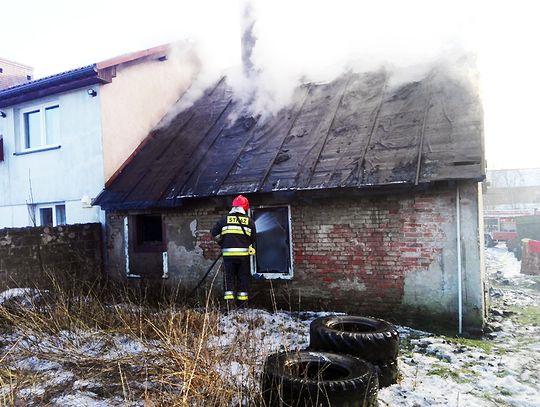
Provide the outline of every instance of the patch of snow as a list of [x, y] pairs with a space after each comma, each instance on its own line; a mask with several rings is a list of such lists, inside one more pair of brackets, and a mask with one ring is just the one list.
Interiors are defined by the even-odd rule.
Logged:
[[42, 396], [45, 392], [45, 387], [40, 385], [32, 385], [31, 387], [25, 388], [18, 391], [18, 396], [24, 399], [29, 399], [34, 397], [38, 397]]
[[64, 385], [72, 381], [75, 377], [75, 376], [72, 372], [66, 371], [60, 371], [50, 375], [48, 375], [52, 377], [44, 384], [48, 387], [49, 386], [55, 386]]
[[124, 335], [117, 335], [113, 337], [112, 345], [108, 345], [112, 348], [104, 355], [104, 359], [116, 359], [128, 355], [138, 354], [143, 353], [148, 351], [147, 347], [141, 342], [133, 338], [130, 338]]
[[[519, 273], [519, 262], [503, 247], [487, 249], [487, 273], [494, 283], [492, 304], [499, 309], [492, 340], [487, 342], [492, 347], [476, 347], [474, 343], [465, 342], [402, 326], [397, 326], [403, 343], [399, 358], [400, 382], [379, 391], [379, 406], [425, 407], [430, 406], [487, 406], [540, 407], [540, 325], [518, 323], [512, 316], [516, 308], [539, 305], [540, 292], [529, 288], [539, 281]], [[119, 396], [103, 399], [97, 396], [104, 384], [82, 377], [56, 361], [66, 348], [77, 358], [98, 358], [108, 362], [130, 355], [141, 357], [159, 357], [159, 343], [100, 331], [64, 331], [44, 337], [42, 333], [15, 331], [0, 335], [0, 351], [10, 351], [4, 362], [12, 369], [28, 370], [43, 375], [42, 383], [20, 390], [18, 394], [30, 403], [55, 386], [71, 385], [71, 394], [58, 395], [49, 404], [60, 406], [138, 406], [143, 402], [129, 402]], [[221, 316], [207, 344], [212, 351], [220, 352], [223, 357], [215, 368], [233, 386], [244, 389], [232, 402], [240, 404], [247, 403], [243, 395], [257, 390], [264, 361], [269, 354], [277, 351], [305, 349], [309, 344], [309, 326], [313, 318], [335, 314], [322, 312], [270, 312], [259, 309], [234, 310]], [[156, 388], [156, 382], [131, 383], [129, 388]], [[51, 356], [51, 360], [24, 356], [39, 351]], [[22, 288], [0, 298], [10, 298], [28, 291]], [[0, 389], [0, 394], [10, 394], [6, 386]]]
[[61, 365], [55, 362], [44, 360], [34, 356], [30, 356], [32, 357], [27, 357], [19, 359], [14, 365], [17, 369], [26, 370], [38, 373], [40, 372], [44, 372], [52, 370], [57, 370], [61, 368]]
[[486, 267], [489, 274], [494, 275], [498, 273], [505, 277], [514, 277], [520, 275], [521, 262], [517, 260], [513, 253], [509, 252], [505, 246], [499, 245], [495, 247], [486, 249]]
[[102, 388], [103, 384], [99, 382], [94, 380], [90, 380], [82, 379], [83, 380], [78, 380], [74, 381], [72, 386], [73, 390], [86, 390], [90, 391]]
[[106, 400], [98, 400], [96, 394], [89, 392], [76, 392], [75, 394], [65, 395], [55, 398], [51, 402], [51, 406], [66, 407], [108, 407], [112, 405]]
[[17, 300], [24, 306], [29, 307], [33, 304], [35, 300], [39, 298], [41, 294], [41, 291], [36, 289], [30, 288], [14, 288], [6, 290], [0, 293], [0, 306], [7, 302], [11, 300]]

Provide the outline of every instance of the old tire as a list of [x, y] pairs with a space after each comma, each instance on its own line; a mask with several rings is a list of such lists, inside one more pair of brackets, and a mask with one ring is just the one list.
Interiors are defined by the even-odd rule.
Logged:
[[377, 401], [378, 381], [374, 368], [370, 363], [354, 357], [323, 352], [312, 352], [301, 351], [286, 353], [278, 353], [270, 355], [265, 362], [262, 380], [262, 392], [265, 407], [276, 406], [282, 407], [291, 406], [303, 407], [307, 406], [356, 407], [365, 407], [376, 406]]
[[314, 319], [310, 326], [310, 349], [346, 354], [358, 357], [379, 365], [397, 358], [399, 347], [399, 335], [394, 325], [384, 320], [366, 317], [354, 316], [328, 316]]
[[399, 375], [398, 364], [397, 359], [395, 360], [388, 361], [383, 364], [374, 365], [376, 371], [378, 375], [379, 388], [387, 387], [393, 384], [397, 383], [398, 375]]

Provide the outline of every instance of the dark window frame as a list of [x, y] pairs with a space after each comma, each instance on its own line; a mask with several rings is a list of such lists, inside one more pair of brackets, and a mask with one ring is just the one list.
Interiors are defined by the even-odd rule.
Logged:
[[[133, 240], [134, 244], [134, 252], [164, 252], [166, 249], [166, 240], [165, 227], [162, 216], [159, 214], [142, 214], [140, 215], [134, 215], [134, 222], [135, 224]], [[161, 241], [156, 240], [154, 241], [145, 241], [144, 238], [145, 233], [151, 233], [145, 230], [145, 219], [150, 218], [159, 218], [161, 229]]]

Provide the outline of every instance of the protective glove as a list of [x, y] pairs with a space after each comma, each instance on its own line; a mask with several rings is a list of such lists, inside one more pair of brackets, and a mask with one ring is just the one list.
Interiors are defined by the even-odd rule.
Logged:
[[249, 255], [251, 256], [255, 255], [256, 251], [255, 248], [253, 248], [250, 244], [248, 251]]

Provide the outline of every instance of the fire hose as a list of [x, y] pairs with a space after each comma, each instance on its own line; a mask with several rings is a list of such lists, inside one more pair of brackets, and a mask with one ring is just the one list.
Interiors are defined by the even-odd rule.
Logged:
[[[220, 255], [215, 259], [206, 272], [195, 288], [192, 291], [189, 296], [189, 297], [193, 296], [193, 295], [196, 291], [201, 286], [208, 276], [210, 272], [218, 261], [222, 256], [221, 252]], [[255, 248], [253, 248], [250, 244], [249, 249], [249, 253], [252, 257], [256, 252]]]
[[220, 255], [215, 259], [206, 272], [195, 288], [194, 288], [189, 296], [190, 297], [195, 293], [198, 288], [200, 288], [200, 287], [206, 279], [210, 272], [218, 261], [222, 256], [221, 252]]

